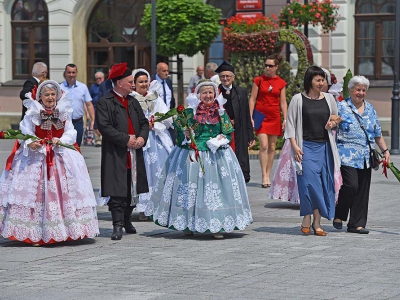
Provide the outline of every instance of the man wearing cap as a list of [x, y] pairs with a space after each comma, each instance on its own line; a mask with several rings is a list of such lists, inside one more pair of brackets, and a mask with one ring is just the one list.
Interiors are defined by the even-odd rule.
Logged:
[[221, 83], [219, 87], [220, 92], [227, 101], [224, 107], [227, 113], [230, 118], [235, 130], [232, 137], [231, 147], [235, 152], [239, 162], [246, 182], [250, 182], [250, 169], [248, 147], [254, 146], [254, 135], [252, 123], [250, 118], [248, 97], [246, 89], [232, 84], [235, 77], [233, 65], [228, 64], [230, 63], [225, 61], [214, 71], [219, 74], [219, 76]]
[[136, 229], [129, 220], [137, 199], [137, 195], [149, 191], [142, 148], [146, 144], [149, 133], [149, 124], [138, 101], [133, 97], [129, 95], [133, 90], [133, 80], [132, 72], [125, 63], [115, 64], [110, 71], [109, 76], [113, 83], [113, 90], [97, 101], [96, 116], [97, 126], [103, 138], [102, 142], [101, 169], [101, 197], [109, 197], [108, 206], [112, 216], [113, 226], [112, 240], [120, 240], [122, 236], [122, 228], [124, 227], [126, 233], [136, 233]]

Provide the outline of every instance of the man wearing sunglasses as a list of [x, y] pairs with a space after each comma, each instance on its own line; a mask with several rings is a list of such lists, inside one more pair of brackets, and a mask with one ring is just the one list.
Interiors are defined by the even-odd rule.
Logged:
[[250, 182], [250, 169], [248, 147], [254, 146], [254, 135], [252, 123], [250, 117], [248, 98], [246, 89], [235, 85], [233, 83], [235, 77], [234, 68], [229, 62], [225, 61], [214, 71], [219, 74], [219, 78], [221, 82], [219, 89], [223, 96], [228, 101], [224, 106], [227, 113], [230, 118], [235, 130], [232, 136], [231, 146], [236, 154], [246, 182]]

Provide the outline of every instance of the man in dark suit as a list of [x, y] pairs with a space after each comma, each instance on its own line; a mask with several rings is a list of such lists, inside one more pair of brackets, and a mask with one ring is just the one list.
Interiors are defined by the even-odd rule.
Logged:
[[[100, 99], [103, 97], [107, 96], [113, 89], [113, 85], [111, 79], [107, 79], [101, 83], [99, 88], [98, 99]], [[96, 142], [95, 145], [96, 147], [100, 147], [101, 146], [101, 134], [98, 128], [96, 120], [95, 120], [94, 124], [94, 128], [96, 135], [100, 141], [100, 142]]]
[[113, 87], [112, 82], [110, 79], [108, 79], [104, 81], [100, 84], [98, 96], [97, 100], [98, 99], [102, 98], [102, 97], [107, 95], [111, 90], [112, 92]]
[[[33, 65], [32, 72], [32, 77], [25, 81], [22, 91], [20, 93], [20, 98], [22, 101], [26, 99], [25, 94], [31, 92], [35, 85], [38, 86], [38, 83], [42, 80], [46, 79], [48, 71], [47, 66], [44, 62], [38, 62]], [[23, 119], [26, 112], [26, 107], [22, 105], [22, 113], [21, 120]]]
[[227, 113], [230, 118], [235, 130], [232, 136], [232, 141], [231, 145], [237, 157], [246, 182], [250, 182], [250, 169], [248, 147], [253, 146], [255, 142], [253, 128], [250, 116], [249, 109], [248, 94], [245, 88], [233, 85], [233, 81], [235, 77], [233, 65], [228, 64], [230, 63], [225, 61], [214, 71], [219, 74], [219, 78], [221, 82], [219, 89], [223, 96], [227, 101], [224, 107]]
[[175, 101], [171, 78], [169, 78], [169, 68], [167, 64], [163, 62], [161, 62], [157, 64], [156, 74], [151, 77], [152, 80], [156, 80], [160, 82], [163, 88], [163, 90], [160, 96], [164, 101], [168, 108], [170, 109], [175, 107]]
[[[169, 109], [174, 108], [176, 105], [171, 79], [169, 77], [169, 68], [167, 64], [163, 62], [161, 62], [157, 64], [156, 74], [152, 76], [151, 77], [152, 80], [156, 80], [160, 82], [162, 86], [163, 90], [160, 94], [161, 99], [163, 99], [165, 104], [166, 104]], [[176, 137], [175, 132], [173, 128], [169, 128], [168, 130], [171, 136], [172, 140], [175, 146], [175, 141]]]

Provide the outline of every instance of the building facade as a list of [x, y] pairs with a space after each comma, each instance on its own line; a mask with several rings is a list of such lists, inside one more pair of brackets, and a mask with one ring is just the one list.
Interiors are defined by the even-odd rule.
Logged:
[[[95, 72], [99, 70], [107, 73], [109, 65], [115, 62], [126, 61], [131, 68], [143, 67], [150, 70], [151, 43], [146, 39], [144, 28], [139, 25], [145, 4], [152, 0], [0, 0], [0, 83], [19, 82], [29, 77], [32, 65], [37, 61], [43, 61], [48, 64], [51, 78], [61, 82], [65, 66], [69, 63], [75, 63], [78, 67], [78, 79], [88, 84], [93, 82]], [[340, 5], [340, 21], [335, 31], [328, 34], [322, 34], [320, 28], [310, 26], [308, 35], [313, 49], [315, 64], [331, 69], [340, 79], [350, 67], [356, 74], [366, 75], [375, 85], [382, 86], [393, 81], [395, 0], [332, 0], [334, 4]], [[221, 62], [225, 59], [229, 59], [229, 54], [223, 47], [223, 43], [220, 35], [204, 55], [200, 54], [190, 57], [184, 57], [184, 80], [186, 85], [198, 65], [204, 65], [209, 61]], [[236, 13], [237, 0], [203, 0], [221, 9], [223, 15], [221, 20], [228, 18]], [[287, 0], [263, 0], [263, 8], [266, 15], [274, 13], [278, 15]], [[291, 54], [291, 65], [296, 68], [296, 54]], [[176, 70], [172, 57], [170, 69]]]

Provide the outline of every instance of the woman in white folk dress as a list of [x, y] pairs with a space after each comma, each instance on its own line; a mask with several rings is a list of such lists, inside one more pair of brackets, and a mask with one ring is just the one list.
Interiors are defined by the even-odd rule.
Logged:
[[168, 109], [165, 103], [159, 96], [159, 92], [162, 87], [160, 83], [156, 80], [153, 80], [150, 84], [150, 77], [148, 72], [143, 69], [136, 69], [133, 73], [135, 86], [135, 90], [131, 95], [138, 100], [146, 117], [149, 121], [150, 128], [149, 137], [146, 144], [143, 148], [147, 179], [149, 187], [149, 193], [139, 194], [139, 201], [136, 207], [136, 211], [139, 211], [139, 220], [148, 220], [144, 213], [148, 202], [153, 192], [158, 179], [157, 174], [161, 172], [167, 158], [173, 147], [173, 143], [170, 135], [168, 131], [168, 128], [172, 127], [172, 119], [168, 119], [161, 122], [154, 122], [154, 117], [155, 113], [166, 113]]
[[[72, 111], [71, 103], [62, 92], [58, 83], [50, 79], [40, 84], [35, 95], [28, 93], [28, 99], [23, 101], [27, 111], [19, 126], [23, 134], [27, 134], [37, 137], [37, 140], [29, 139], [25, 141], [17, 141], [0, 180], [0, 233], [3, 237], [36, 245], [42, 245], [97, 236], [99, 232], [96, 208], [96, 202], [89, 174], [83, 157], [79, 151], [70, 149], [56, 144], [61, 143], [71, 145], [75, 144], [76, 138], [76, 131], [73, 126], [71, 117]], [[53, 145], [47, 142], [52, 141]]]

